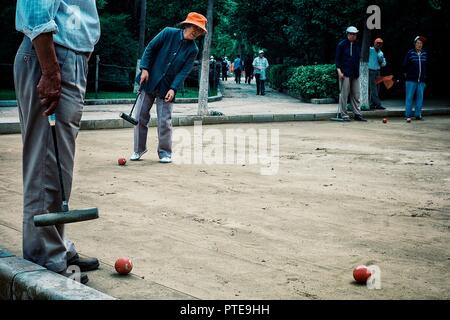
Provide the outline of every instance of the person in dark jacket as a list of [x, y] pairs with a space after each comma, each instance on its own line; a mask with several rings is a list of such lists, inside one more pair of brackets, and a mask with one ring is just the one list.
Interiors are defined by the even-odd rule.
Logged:
[[423, 47], [426, 42], [426, 38], [421, 36], [417, 36], [414, 41], [415, 48], [410, 50], [407, 54], [404, 60], [403, 67], [405, 72], [406, 84], [406, 106], [405, 115], [409, 123], [413, 116], [412, 105], [414, 97], [416, 95], [415, 119], [419, 120], [423, 120], [422, 116], [423, 96], [426, 85], [427, 77], [427, 67], [429, 59], [427, 52], [423, 50]]
[[360, 84], [359, 80], [360, 72], [359, 68], [360, 64], [361, 50], [358, 44], [356, 43], [358, 31], [357, 27], [349, 27], [347, 30], [347, 39], [342, 40], [337, 46], [336, 53], [336, 66], [339, 78], [340, 89], [339, 116], [345, 121], [350, 121], [350, 118], [347, 112], [347, 107], [348, 97], [350, 97], [354, 115], [354, 120], [359, 121], [367, 121], [362, 116], [360, 108]]
[[225, 56], [221, 63], [222, 79], [222, 81], [226, 81], [228, 80], [229, 62], [226, 56]]
[[177, 90], [181, 86], [191, 70], [198, 52], [198, 48], [194, 41], [198, 37], [204, 35], [207, 31], [206, 27], [207, 19], [199, 13], [191, 12], [181, 24], [184, 29], [172, 28], [166, 28], [153, 38], [146, 48], [142, 57], [140, 65], [141, 72], [135, 79], [140, 85], [141, 94], [136, 104], [138, 118], [138, 122], [134, 130], [134, 152], [129, 160], [138, 161], [147, 150], [146, 144], [147, 140], [148, 126], [150, 119], [150, 110], [155, 100], [157, 108], [158, 132], [159, 143], [158, 150], [158, 155], [161, 163], [172, 163], [172, 115], [173, 103]]
[[247, 55], [247, 57], [245, 61], [244, 62], [245, 80], [245, 83], [250, 84], [251, 84], [251, 81], [253, 78], [254, 69], [253, 64], [253, 59], [252, 55]]

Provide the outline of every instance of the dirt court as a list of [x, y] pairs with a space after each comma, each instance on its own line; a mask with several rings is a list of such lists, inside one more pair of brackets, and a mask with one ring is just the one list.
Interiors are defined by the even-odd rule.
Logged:
[[[81, 131], [78, 140], [75, 174], [71, 202], [71, 208], [99, 207], [101, 218], [95, 221], [69, 225], [67, 233], [82, 254], [97, 257], [105, 264], [112, 265], [119, 256], [131, 256], [135, 265], [133, 272], [140, 277], [201, 299], [450, 299], [450, 117], [430, 117], [424, 122], [405, 123], [401, 118], [384, 124], [378, 119], [366, 123], [309, 122], [206, 126], [202, 129], [218, 129], [223, 133], [229, 128], [279, 129], [279, 169], [277, 175], [261, 176], [261, 165], [158, 164], [155, 148], [155, 127], [149, 131], [149, 151], [140, 162], [128, 162], [126, 167], [117, 166], [117, 159], [122, 156], [128, 159], [132, 150], [132, 130]], [[22, 189], [21, 178], [21, 135], [1, 135], [0, 140], [0, 208], [0, 244], [20, 254]], [[377, 265], [381, 271], [382, 290], [370, 290], [353, 282], [351, 269], [360, 264]], [[95, 281], [96, 271], [89, 274], [92, 286], [102, 289], [108, 286]], [[194, 127], [179, 127], [174, 130], [186, 130], [193, 136]], [[142, 293], [134, 298], [143, 299], [150, 298]]]

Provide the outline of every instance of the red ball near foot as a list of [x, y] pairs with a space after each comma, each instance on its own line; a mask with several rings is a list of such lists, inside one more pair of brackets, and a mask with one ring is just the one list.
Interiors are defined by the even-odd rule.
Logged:
[[122, 166], [126, 165], [126, 161], [127, 162], [125, 158], [120, 158], [118, 159], [118, 163], [121, 167]]
[[389, 121], [385, 118], [383, 120], [384, 125], [385, 124]]
[[115, 263], [115, 269], [119, 274], [124, 275], [130, 273], [133, 267], [133, 264], [131, 259], [126, 257], [120, 257]]

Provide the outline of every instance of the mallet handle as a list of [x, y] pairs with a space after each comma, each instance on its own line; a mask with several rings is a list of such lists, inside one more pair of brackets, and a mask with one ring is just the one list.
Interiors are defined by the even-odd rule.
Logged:
[[65, 212], [69, 211], [68, 204], [64, 189], [63, 179], [61, 166], [57, 142], [56, 125], [56, 116], [57, 115], [53, 114], [47, 117], [51, 128], [52, 133], [56, 159], [58, 170], [60, 186], [61, 190], [62, 202], [62, 208], [63, 212]]
[[137, 97], [136, 98], [132, 108], [129, 115], [130, 115], [131, 118], [132, 114], [132, 113], [138, 100], [140, 95], [142, 91], [142, 84], [139, 88]]

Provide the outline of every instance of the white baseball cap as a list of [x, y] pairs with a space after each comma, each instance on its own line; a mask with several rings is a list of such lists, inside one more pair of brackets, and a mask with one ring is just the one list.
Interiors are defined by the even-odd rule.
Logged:
[[262, 49], [261, 51], [260, 49], [259, 54], [263, 53], [264, 55], [264, 51]]
[[359, 31], [356, 27], [352, 26], [351, 26], [347, 28], [346, 32], [349, 33], [359, 33]]

